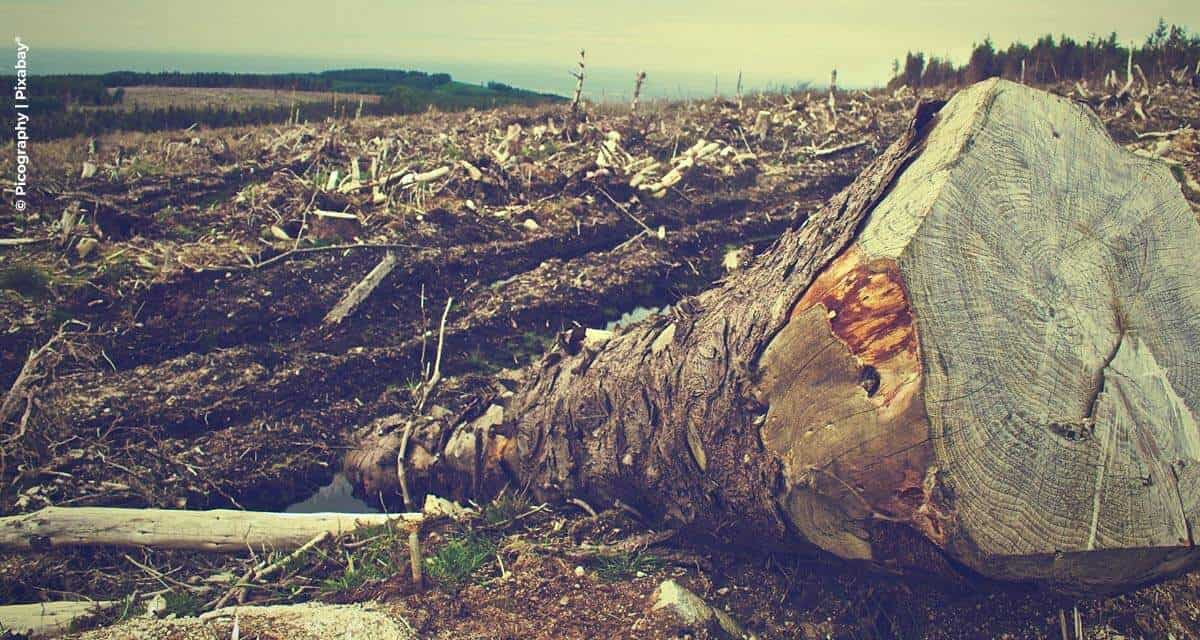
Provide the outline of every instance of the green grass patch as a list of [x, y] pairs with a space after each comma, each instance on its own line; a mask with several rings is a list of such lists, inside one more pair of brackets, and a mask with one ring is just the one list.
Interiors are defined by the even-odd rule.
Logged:
[[99, 272], [93, 280], [100, 287], [118, 286], [124, 279], [132, 277], [136, 275], [136, 269], [132, 261], [127, 259], [121, 260], [106, 261]]
[[59, 326], [75, 318], [74, 315], [69, 309], [62, 307], [56, 307], [50, 312], [49, 316], [50, 322], [55, 326]]
[[491, 374], [499, 371], [502, 367], [492, 360], [493, 359], [479, 347], [475, 347], [465, 355], [465, 364], [471, 369], [478, 372], [486, 374]]
[[161, 163], [139, 156], [134, 158], [127, 169], [127, 173], [131, 175], [150, 176], [155, 176], [165, 174], [165, 168]]
[[189, 591], [179, 592], [171, 591], [163, 595], [166, 603], [165, 614], [174, 614], [178, 617], [191, 617], [199, 615], [202, 611], [205, 603], [196, 595]]
[[532, 503], [524, 492], [505, 492], [497, 497], [492, 501], [482, 507], [481, 512], [481, 519], [484, 525], [491, 526], [501, 525], [509, 522], [530, 509]]
[[203, 234], [197, 230], [182, 224], [176, 224], [171, 227], [171, 235], [177, 239], [186, 242], [194, 242], [202, 237]]
[[536, 146], [528, 145], [522, 148], [521, 154], [530, 160], [539, 162], [547, 159], [555, 154], [559, 152], [559, 147], [550, 139], [545, 142], [541, 143]]
[[662, 561], [654, 556], [641, 551], [601, 557], [590, 563], [597, 576], [606, 581], [617, 581], [634, 577], [640, 572], [648, 575], [660, 569], [665, 565]]
[[555, 345], [556, 335], [540, 333], [535, 331], [524, 331], [519, 337], [517, 344], [513, 347], [513, 356], [520, 361], [530, 361], [540, 357], [549, 349]]
[[43, 270], [35, 266], [27, 265], [18, 265], [0, 270], [0, 290], [10, 290], [30, 299], [39, 299], [48, 297], [51, 292], [51, 281], [49, 275]]
[[[357, 537], [371, 542], [352, 551], [344, 551], [341, 572], [328, 577], [320, 585], [321, 594], [328, 595], [351, 591], [367, 584], [381, 581], [408, 570], [407, 536], [403, 531], [384, 525], [359, 532]], [[304, 557], [292, 562], [297, 565], [305, 565], [307, 561]]]
[[430, 578], [451, 589], [457, 590], [464, 586], [478, 570], [482, 568], [496, 553], [495, 545], [491, 540], [472, 532], [462, 537], [452, 539], [427, 560], [427, 572]]

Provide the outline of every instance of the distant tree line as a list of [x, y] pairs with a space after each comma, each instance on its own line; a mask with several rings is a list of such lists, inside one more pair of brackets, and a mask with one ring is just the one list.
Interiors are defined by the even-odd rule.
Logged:
[[105, 87], [150, 86], [223, 88], [241, 88], [306, 91], [338, 91], [382, 94], [397, 85], [429, 90], [452, 82], [452, 77], [445, 73], [428, 73], [419, 71], [365, 68], [308, 73], [257, 74], [216, 72], [180, 72], [176, 71], [152, 73], [125, 71], [112, 72], [96, 76]]
[[1099, 81], [1113, 69], [1124, 71], [1131, 47], [1133, 51], [1133, 60], [1150, 79], [1165, 80], [1172, 71], [1185, 67], [1194, 72], [1200, 58], [1200, 35], [1190, 33], [1186, 27], [1168, 24], [1161, 20], [1141, 47], [1123, 46], [1114, 32], [1105, 37], [1093, 36], [1081, 43], [1064, 34], [1057, 40], [1050, 34], [1040, 37], [1032, 46], [1016, 41], [1006, 49], [998, 50], [990, 37], [975, 45], [966, 65], [957, 66], [948, 60], [920, 52], [908, 52], [902, 66], [899, 60], [893, 62], [893, 77], [887, 85], [891, 90], [905, 85], [913, 87], [968, 84], [996, 76], [1016, 80], [1022, 78], [1022, 64], [1026, 83], [1043, 83], [1084, 80]]
[[[32, 136], [35, 140], [47, 140], [81, 135], [96, 135], [115, 130], [154, 131], [181, 129], [196, 124], [217, 127], [285, 122], [292, 114], [288, 106], [274, 107], [255, 106], [236, 110], [220, 107], [170, 107], [150, 109], [135, 108], [129, 111], [109, 109], [65, 109], [60, 105], [57, 111], [33, 111]], [[323, 118], [333, 113], [332, 105], [326, 103], [300, 105], [303, 119]], [[11, 130], [0, 130], [0, 141], [10, 140], [13, 134]]]
[[[37, 76], [31, 79], [30, 113], [36, 120], [31, 127], [35, 139], [52, 139], [81, 134], [94, 135], [113, 130], [155, 131], [185, 128], [194, 124], [217, 127], [283, 122], [295, 117], [302, 121], [352, 117], [359, 111], [357, 100], [336, 97], [338, 93], [367, 93], [381, 96], [378, 102], [362, 104], [363, 115], [388, 115], [416, 113], [432, 108], [447, 111], [560, 101], [563, 97], [527, 91], [492, 81], [482, 86], [454, 82], [449, 74], [380, 69], [351, 69], [302, 74], [174, 73], [115, 72], [99, 75], [71, 75]], [[135, 105], [133, 109], [104, 108], [122, 103], [127, 86], [156, 86], [218, 88], [246, 88], [334, 92], [329, 101], [297, 101], [294, 105], [233, 108], [217, 106], [175, 106], [148, 109]], [[11, 93], [0, 94], [0, 111], [12, 113]], [[0, 129], [0, 142], [6, 142], [14, 136], [11, 127]], [[11, 76], [0, 76], [0, 84], [10, 85], [15, 79]]]
[[[106, 84], [100, 76], [78, 75], [53, 75], [51, 76], [37, 76], [35, 81], [30, 86], [32, 97], [31, 103], [49, 106], [51, 102], [57, 102], [63, 105], [104, 106], [118, 104], [123, 98], [124, 91], [110, 89], [111, 85]], [[4, 82], [10, 83], [15, 79], [11, 76], [0, 76]]]

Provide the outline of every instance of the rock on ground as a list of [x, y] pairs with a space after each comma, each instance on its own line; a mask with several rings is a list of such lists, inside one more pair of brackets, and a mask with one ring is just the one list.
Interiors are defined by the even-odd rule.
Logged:
[[723, 632], [721, 636], [740, 639], [752, 637], [730, 616], [724, 612], [709, 605], [706, 601], [675, 581], [669, 579], [662, 582], [657, 589], [654, 598], [653, 611], [665, 611], [677, 618], [682, 624], [699, 629], [710, 629], [715, 632]]

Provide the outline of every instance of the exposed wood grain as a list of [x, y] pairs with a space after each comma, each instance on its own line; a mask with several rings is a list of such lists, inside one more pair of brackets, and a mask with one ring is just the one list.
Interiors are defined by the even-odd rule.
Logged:
[[902, 180], [862, 232], [869, 247], [876, 215], [891, 213], [894, 228], [914, 228], [910, 241], [896, 255], [909, 291], [924, 354], [925, 390], [938, 478], [952, 498], [957, 530], [946, 544], [971, 565], [1001, 577], [1103, 581], [1112, 575], [1111, 559], [1083, 554], [1013, 574], [1006, 567], [1006, 558], [1095, 550], [1130, 550], [1136, 557], [1153, 548], [1191, 548], [1187, 513], [1198, 486], [1189, 465], [1200, 460], [1194, 414], [1200, 401], [1200, 296], [1193, 252], [1200, 242], [1196, 221], [1165, 165], [1135, 156], [1115, 145], [1092, 112], [1066, 99], [996, 79], [959, 95], [975, 97], [961, 149], [939, 166], [936, 194], [922, 210], [898, 199]]
[[1200, 494], [1200, 436], [1194, 416], [1200, 397], [1200, 292], [1189, 251], [1200, 245], [1198, 227], [1165, 167], [1117, 148], [1091, 112], [1067, 100], [997, 79], [964, 90], [942, 109], [920, 153], [870, 214], [854, 244], [819, 275], [793, 312], [791, 321], [764, 352], [765, 447], [785, 462], [786, 508], [797, 529], [826, 549], [848, 558], [873, 558], [870, 522], [882, 520], [904, 521], [971, 568], [996, 577], [1044, 581], [1075, 590], [1104, 589], [1116, 582], [1132, 584], [1174, 571], [1194, 557], [1191, 530]]

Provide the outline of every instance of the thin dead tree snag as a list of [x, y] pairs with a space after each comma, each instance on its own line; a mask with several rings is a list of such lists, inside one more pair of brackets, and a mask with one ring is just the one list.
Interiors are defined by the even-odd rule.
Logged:
[[921, 104], [910, 129], [847, 188], [720, 287], [686, 300], [598, 345], [570, 340], [530, 371], [497, 420], [466, 424], [413, 450], [455, 452], [424, 468], [429, 475], [516, 480], [542, 500], [579, 497], [596, 506], [619, 501], [668, 526], [760, 549], [812, 548], [890, 569], [954, 575], [964, 568], [992, 577], [1095, 593], [1131, 587], [1191, 566], [1196, 558], [1190, 531], [1200, 499], [1200, 435], [1194, 418], [1200, 395], [1200, 297], [1191, 248], [1200, 245], [1200, 228], [1166, 166], [1119, 149], [1086, 107], [1009, 81], [991, 79], [962, 91], [945, 105]]
[[643, 71], [639, 71], [635, 79], [635, 85], [631, 107], [631, 113], [636, 116], [637, 115], [640, 99], [641, 90], [647, 74]]
[[580, 49], [580, 58], [578, 64], [579, 69], [578, 72], [570, 72], [572, 76], [576, 78], [577, 81], [570, 107], [570, 113], [574, 116], [579, 112], [583, 87], [585, 76], [585, 50]]
[[828, 99], [828, 105], [831, 118], [836, 124], [836, 103], [835, 96], [837, 88], [837, 71], [835, 67], [831, 72]]

